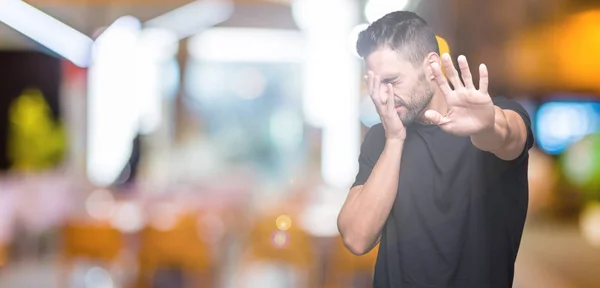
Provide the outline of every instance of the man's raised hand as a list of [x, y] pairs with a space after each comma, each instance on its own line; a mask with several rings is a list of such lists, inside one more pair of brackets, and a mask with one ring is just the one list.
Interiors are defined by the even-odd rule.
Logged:
[[[495, 120], [495, 109], [491, 98], [487, 90], [489, 81], [487, 67], [482, 63], [479, 68], [479, 89], [475, 87], [466, 57], [461, 55], [457, 58], [462, 75], [462, 82], [449, 54], [446, 53], [442, 55], [442, 62], [446, 71], [447, 77], [443, 74], [440, 66], [437, 62], [430, 65], [431, 69], [436, 81], [446, 100], [447, 106], [447, 114], [442, 116], [439, 112], [432, 110], [425, 111], [425, 118], [433, 124], [439, 125], [443, 130], [449, 133], [462, 136], [470, 136], [492, 128]], [[452, 85], [451, 88], [448, 79]]]

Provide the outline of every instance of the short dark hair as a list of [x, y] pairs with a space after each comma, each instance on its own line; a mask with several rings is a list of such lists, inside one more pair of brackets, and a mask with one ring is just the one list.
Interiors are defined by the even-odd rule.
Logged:
[[367, 57], [374, 51], [379, 48], [386, 46], [402, 54], [413, 64], [418, 64], [431, 52], [440, 53], [438, 43], [434, 33], [425, 20], [420, 17], [415, 13], [407, 11], [395, 11], [386, 15], [374, 22], [366, 29], [360, 33], [356, 45], [357, 53], [363, 58]]

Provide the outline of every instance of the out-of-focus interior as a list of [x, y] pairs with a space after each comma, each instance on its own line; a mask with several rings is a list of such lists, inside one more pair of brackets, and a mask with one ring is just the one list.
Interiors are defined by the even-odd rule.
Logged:
[[369, 127], [380, 121], [363, 82], [364, 68], [354, 49], [357, 34], [371, 22], [393, 10], [417, 11], [435, 29], [442, 51], [466, 55], [471, 63], [486, 63], [490, 71], [492, 95], [517, 99], [531, 114], [536, 141], [529, 161], [530, 209], [516, 267], [514, 288], [600, 288], [600, 52], [600, 2], [593, 0], [213, 0], [0, 0], [0, 265], [0, 287], [170, 287], [371, 287], [377, 248], [363, 256], [355, 256], [343, 248], [335, 220], [357, 172], [360, 141]]

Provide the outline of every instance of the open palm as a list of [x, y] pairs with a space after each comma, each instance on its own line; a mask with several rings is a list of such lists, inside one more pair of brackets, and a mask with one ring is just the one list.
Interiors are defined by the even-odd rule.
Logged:
[[[492, 127], [494, 123], [495, 109], [491, 97], [487, 91], [488, 85], [488, 71], [484, 64], [480, 65], [479, 70], [480, 77], [479, 84], [479, 89], [475, 88], [467, 60], [465, 56], [459, 56], [458, 61], [462, 76], [462, 81], [448, 54], [443, 54], [442, 60], [447, 76], [443, 74], [439, 63], [432, 63], [431, 68], [434, 76], [437, 83], [445, 97], [448, 111], [446, 115], [441, 115], [437, 111], [431, 110], [426, 111], [425, 116], [430, 122], [437, 125], [445, 131], [449, 133], [461, 136], [471, 136]], [[454, 89], [449, 85], [448, 80], [449, 80]]]

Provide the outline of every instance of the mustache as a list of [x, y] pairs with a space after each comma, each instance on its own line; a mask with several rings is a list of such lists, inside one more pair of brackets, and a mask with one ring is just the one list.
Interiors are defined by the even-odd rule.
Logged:
[[398, 97], [395, 97], [394, 102], [396, 107], [397, 106], [405, 106], [406, 108], [407, 104], [403, 99], [402, 99]]

